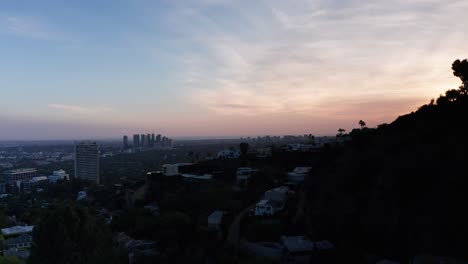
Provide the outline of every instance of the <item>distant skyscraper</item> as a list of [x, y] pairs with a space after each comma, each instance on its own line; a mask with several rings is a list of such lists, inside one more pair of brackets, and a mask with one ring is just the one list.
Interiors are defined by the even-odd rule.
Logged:
[[153, 134], [155, 133], [151, 134], [151, 142], [153, 146], [155, 142], [155, 134]]
[[75, 147], [75, 177], [77, 178], [84, 179], [95, 182], [99, 184], [100, 179], [99, 168], [99, 148], [97, 142], [79, 142]]
[[159, 133], [156, 137], [156, 143], [160, 144], [161, 142], [161, 136]]
[[146, 136], [145, 134], [141, 134], [140, 139], [140, 147], [146, 147]]
[[151, 135], [149, 134], [147, 134], [146, 139], [146, 147], [150, 147], [151, 145]]
[[123, 147], [124, 149], [128, 149], [129, 147], [128, 140], [128, 136], [124, 135], [126, 136], [123, 136]]
[[133, 145], [135, 149], [141, 148], [140, 147], [140, 135], [138, 134], [134, 134], [133, 137]]

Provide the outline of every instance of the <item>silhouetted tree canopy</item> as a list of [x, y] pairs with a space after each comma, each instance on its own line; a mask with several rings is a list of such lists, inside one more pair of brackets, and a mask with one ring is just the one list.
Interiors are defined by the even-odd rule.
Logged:
[[360, 120], [359, 123], [360, 127], [362, 128], [366, 127], [366, 123], [362, 120]]
[[338, 130], [338, 134], [335, 136], [340, 137], [341, 137], [345, 134], [344, 133], [346, 130], [342, 128], [339, 128]]
[[467, 59], [465, 59], [461, 61], [458, 59], [454, 61], [452, 65], [453, 74], [461, 79], [462, 82], [465, 90], [468, 88], [467, 86], [468, 82], [468, 63]]
[[59, 206], [58, 208], [50, 209], [46, 213], [35, 227], [33, 233], [33, 245], [31, 249], [31, 255], [27, 263], [56, 264], [61, 264], [66, 263], [70, 264], [81, 263], [116, 263], [112, 245], [112, 236], [110, 231], [106, 225], [99, 223], [93, 216], [89, 214], [87, 208], [74, 206]]

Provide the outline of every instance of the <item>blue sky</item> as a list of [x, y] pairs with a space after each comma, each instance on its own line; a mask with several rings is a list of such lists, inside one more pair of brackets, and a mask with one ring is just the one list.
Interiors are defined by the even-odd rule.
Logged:
[[372, 125], [391, 121], [401, 114], [411, 111], [449, 88], [458, 87], [458, 80], [451, 75], [450, 65], [453, 60], [466, 57], [468, 3], [464, 1], [400, 0], [376, 1], [246, 1], [216, 0], [162, 1], [137, 0], [133, 1], [6, 1], [0, 4], [0, 139], [98, 138], [118, 136], [135, 132], [155, 131], [175, 136], [210, 136], [313, 133], [318, 134], [333, 134], [339, 126], [348, 129], [357, 126], [356, 120], [363, 119]]

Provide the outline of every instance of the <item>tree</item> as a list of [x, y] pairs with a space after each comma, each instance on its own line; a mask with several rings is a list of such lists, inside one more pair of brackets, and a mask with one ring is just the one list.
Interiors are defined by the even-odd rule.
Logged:
[[342, 137], [344, 135], [345, 129], [341, 128], [339, 128], [338, 131], [337, 137]]
[[462, 90], [463, 94], [467, 94], [468, 90], [468, 63], [467, 59], [465, 59], [461, 61], [458, 59], [453, 62], [452, 66], [453, 74], [461, 79], [463, 86], [459, 88]]
[[245, 142], [241, 142], [239, 148], [240, 146], [240, 151], [242, 155], [242, 156], [246, 156], [249, 149], [249, 144]]
[[359, 124], [361, 128], [362, 129], [366, 127], [366, 123], [362, 120], [361, 121], [360, 119]]
[[445, 95], [448, 101], [451, 102], [457, 101], [460, 97], [460, 92], [459, 90], [451, 89], [452, 90], [447, 90]]
[[66, 263], [72, 264], [79, 263], [115, 263], [116, 259], [113, 251], [112, 242], [112, 236], [108, 227], [104, 224], [97, 221], [93, 216], [89, 214], [87, 208], [74, 206], [64, 206], [62, 205], [54, 209], [49, 209], [36, 226], [33, 232], [33, 244], [31, 250], [31, 255], [27, 263], [41, 263], [45, 264]]

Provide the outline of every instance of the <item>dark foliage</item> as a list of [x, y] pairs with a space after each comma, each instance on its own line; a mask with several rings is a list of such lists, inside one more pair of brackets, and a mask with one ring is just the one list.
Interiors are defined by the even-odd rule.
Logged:
[[104, 224], [100, 223], [88, 212], [87, 208], [74, 206], [60, 206], [56, 208], [48, 210], [34, 230], [33, 235], [33, 245], [31, 249], [31, 255], [27, 263], [53, 264], [58, 263], [62, 264], [89, 263], [116, 263], [116, 259], [114, 255], [111, 232]]
[[[316, 177], [311, 178], [307, 184], [309, 202], [308, 207], [308, 227], [312, 236], [321, 238], [325, 237], [334, 239], [339, 246], [348, 250], [350, 254], [363, 255], [365, 251], [406, 261], [410, 256], [420, 253], [453, 256], [468, 259], [466, 249], [468, 245], [468, 217], [464, 209], [468, 196], [468, 163], [466, 159], [466, 149], [468, 149], [468, 139], [461, 133], [466, 126], [466, 118], [468, 114], [468, 98], [463, 86], [456, 90], [450, 90], [445, 94], [418, 109], [418, 111], [400, 117], [392, 123], [374, 128], [367, 128], [360, 122], [361, 129], [355, 129], [349, 134], [353, 139], [343, 152], [331, 157], [318, 167]], [[455, 61], [453, 68], [455, 73], [466, 85], [467, 61]]]

